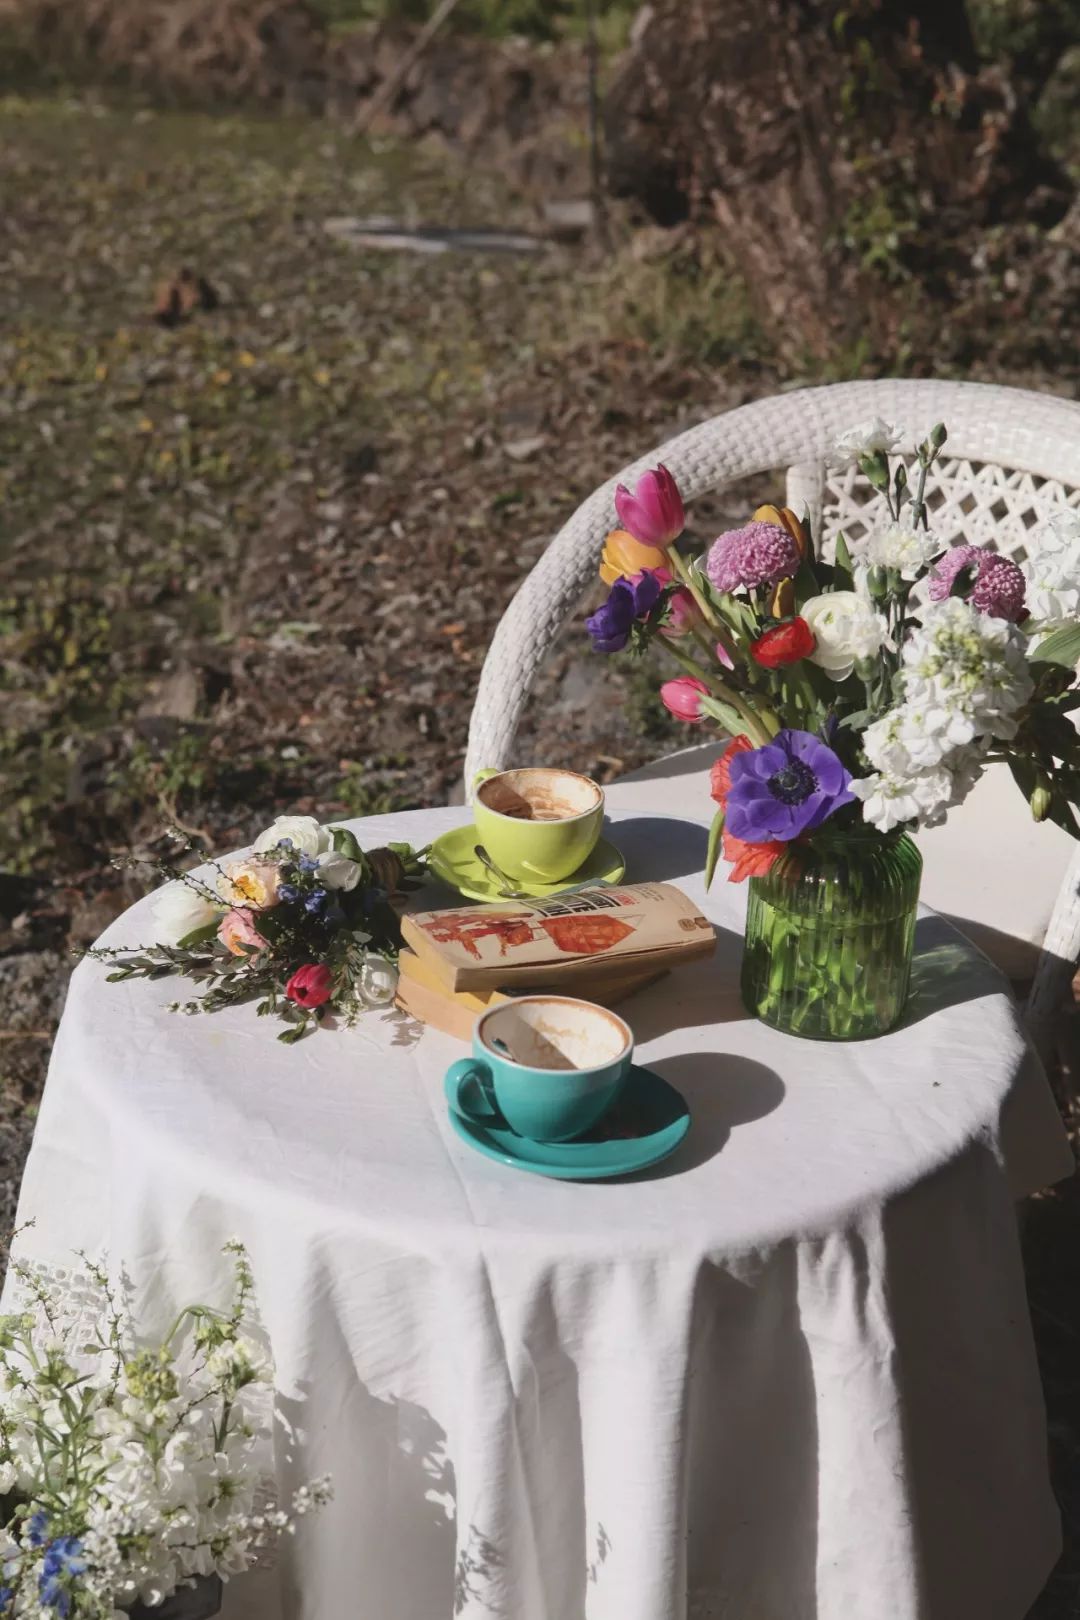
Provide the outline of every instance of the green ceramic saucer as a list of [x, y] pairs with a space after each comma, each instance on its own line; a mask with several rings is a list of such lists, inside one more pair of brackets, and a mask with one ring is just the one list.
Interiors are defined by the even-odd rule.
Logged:
[[[441, 835], [430, 846], [429, 864], [435, 875], [467, 898], [482, 902], [501, 903], [505, 900], [497, 882], [480, 862], [473, 851], [481, 838], [474, 824], [470, 824]], [[585, 884], [613, 884], [621, 881], [625, 873], [625, 860], [615, 845], [602, 837], [586, 862], [567, 878], [553, 883], [513, 879], [513, 886], [523, 891], [531, 898], [542, 899]]]
[[[659, 1163], [675, 1151], [687, 1133], [691, 1120], [688, 1106], [678, 1091], [654, 1072], [634, 1064], [620, 1096], [608, 1114], [586, 1134], [570, 1142], [546, 1145], [521, 1136], [504, 1125], [497, 1125], [449, 1111], [449, 1121], [458, 1135], [483, 1155], [514, 1168], [564, 1180], [601, 1180], [633, 1173]], [[469, 1083], [462, 1087], [463, 1100], [468, 1107]]]

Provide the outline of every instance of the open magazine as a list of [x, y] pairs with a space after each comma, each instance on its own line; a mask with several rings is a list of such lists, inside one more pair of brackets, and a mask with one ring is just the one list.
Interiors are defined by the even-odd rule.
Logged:
[[587, 888], [545, 900], [471, 906], [404, 916], [400, 925], [406, 945], [436, 973], [448, 990], [507, 988], [526, 983], [531, 987], [565, 987], [568, 991], [601, 973], [608, 979], [623, 970], [633, 974], [657, 971], [713, 953], [715, 942], [714, 928], [687, 895], [671, 884], [645, 884]]

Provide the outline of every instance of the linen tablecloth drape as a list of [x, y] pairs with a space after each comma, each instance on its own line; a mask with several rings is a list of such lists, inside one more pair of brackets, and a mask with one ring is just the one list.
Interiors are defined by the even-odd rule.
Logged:
[[[829, 1046], [782, 1037], [747, 1018], [736, 993], [743, 891], [720, 882], [703, 898], [704, 831], [694, 824], [627, 812], [612, 822], [633, 876], [674, 879], [703, 902], [721, 930], [717, 958], [677, 973], [622, 1007], [638, 1035], [638, 1053], [688, 1097], [695, 1124], [678, 1154], [654, 1173], [615, 1184], [561, 1184], [517, 1173], [472, 1154], [446, 1123], [441, 1076], [462, 1045], [390, 1014], [286, 1049], [250, 1008], [199, 1019], [168, 1014], [176, 983], [105, 985], [105, 969], [89, 962], [75, 972], [21, 1197], [22, 1251], [62, 1265], [76, 1246], [110, 1253], [138, 1288], [148, 1331], [226, 1278], [218, 1247], [235, 1234], [248, 1245], [280, 1390], [276, 1461], [282, 1487], [329, 1470], [337, 1498], [284, 1549], [276, 1566], [228, 1589], [225, 1620], [903, 1620], [1021, 1620], [1056, 1556], [1059, 1520], [1047, 1481], [1043, 1411], [1026, 1310], [1012, 1199], [1069, 1172], [1072, 1161], [1046, 1085], [995, 970], [937, 917], [920, 921], [914, 998], [901, 1028], [875, 1042]], [[463, 809], [405, 814], [354, 825], [365, 846], [400, 837], [419, 843], [467, 817]], [[110, 929], [109, 942], [145, 943], [151, 927], [145, 901]]]

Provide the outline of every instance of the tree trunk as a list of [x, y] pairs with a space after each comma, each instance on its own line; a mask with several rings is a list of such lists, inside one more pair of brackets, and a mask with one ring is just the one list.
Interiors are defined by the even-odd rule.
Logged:
[[979, 66], [963, 0], [853, 0], [844, 8], [829, 0], [657, 0], [640, 14], [632, 46], [620, 65], [606, 104], [609, 181], [616, 194], [637, 198], [661, 224], [687, 218], [718, 222], [722, 250], [744, 278], [763, 315], [820, 353], [840, 333], [852, 338], [913, 273], [930, 282], [957, 252], [970, 259], [974, 233], [991, 223], [1027, 217], [1050, 223], [1066, 209], [1070, 189], [1038, 148], [1024, 113], [999, 70]]

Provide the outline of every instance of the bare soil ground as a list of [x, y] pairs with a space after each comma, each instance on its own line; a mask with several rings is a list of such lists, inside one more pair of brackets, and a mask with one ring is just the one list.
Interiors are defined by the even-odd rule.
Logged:
[[[0, 1184], [10, 1217], [73, 946], [88, 943], [139, 889], [109, 866], [111, 856], [156, 850], [165, 823], [177, 820], [219, 849], [243, 843], [276, 812], [291, 808], [329, 817], [444, 801], [458, 790], [471, 700], [490, 633], [521, 577], [580, 499], [622, 462], [694, 421], [776, 387], [849, 375], [861, 357], [804, 375], [777, 333], [767, 341], [747, 317], [742, 294], [700, 256], [638, 236], [606, 259], [560, 248], [522, 258], [361, 254], [326, 235], [328, 217], [382, 214], [433, 225], [531, 227], [533, 215], [496, 174], [457, 166], [436, 152], [369, 149], [321, 123], [118, 108], [59, 96], [0, 100], [0, 904]], [[1080, 1303], [1075, 1187], [1037, 1202], [1028, 1234], [1032, 1301], [1071, 1550], [1033, 1616], [1058, 1620], [1080, 1616]], [[673, 744], [679, 734], [656, 712], [652, 678], [593, 658], [577, 622], [553, 657], [533, 704], [522, 751], [608, 778]], [[208, 281], [215, 298], [171, 327], [153, 320], [157, 289], [185, 264]], [[720, 524], [776, 491], [769, 484], [695, 509], [703, 525]]]

